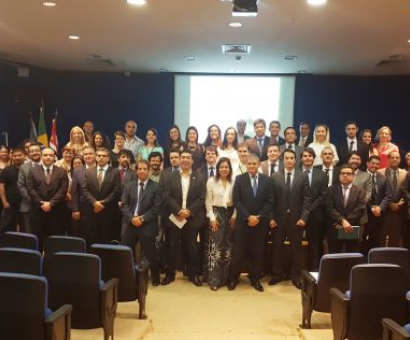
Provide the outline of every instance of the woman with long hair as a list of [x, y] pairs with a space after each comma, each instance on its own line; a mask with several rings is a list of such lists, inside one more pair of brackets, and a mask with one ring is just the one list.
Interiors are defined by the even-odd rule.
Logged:
[[205, 161], [204, 158], [204, 147], [203, 145], [198, 143], [198, 131], [195, 126], [190, 126], [186, 131], [186, 133], [184, 147], [185, 148], [189, 149], [192, 154], [193, 160], [192, 170], [195, 171], [199, 169]]
[[218, 149], [217, 148], [218, 152], [219, 158], [226, 157], [230, 159], [231, 163], [233, 169], [237, 169], [239, 166], [239, 156], [237, 151], [238, 141], [238, 137], [236, 129], [233, 127], [229, 127], [225, 132], [222, 144]]
[[165, 148], [164, 153], [164, 169], [169, 167], [170, 165], [169, 154], [170, 156], [170, 150], [175, 150], [175, 148], [178, 149], [182, 150], [183, 146], [183, 143], [180, 130], [178, 126], [174, 124], [169, 127], [168, 132], [168, 142]]
[[76, 126], [71, 129], [70, 134], [70, 140], [68, 144], [67, 143], [67, 147], [71, 148], [75, 156], [76, 155], [82, 155], [82, 150], [84, 146], [88, 145], [86, 141], [85, 140], [85, 136], [84, 132], [80, 127]]
[[111, 144], [108, 137], [103, 133], [99, 131], [97, 131], [93, 133], [92, 140], [92, 145], [96, 151], [99, 147], [103, 147], [109, 150], [111, 149]]
[[0, 145], [0, 174], [7, 166], [11, 165], [10, 149], [8, 146], [4, 145]]
[[214, 125], [209, 126], [208, 129], [208, 134], [204, 143], [204, 147], [210, 146], [219, 147], [222, 145], [222, 135], [221, 130], [218, 125], [212, 124]]
[[379, 169], [383, 169], [389, 167], [388, 160], [388, 155], [394, 151], [399, 153], [399, 149], [397, 145], [391, 142], [392, 137], [392, 133], [391, 129], [387, 126], [383, 126], [377, 131], [376, 136], [377, 143], [375, 147], [381, 160]]
[[[314, 150], [316, 155], [320, 155], [324, 147], [330, 147], [333, 151], [334, 157], [333, 161], [333, 165], [336, 165], [339, 161], [338, 154], [336, 148], [330, 141], [330, 131], [328, 126], [324, 124], [317, 124], [314, 130], [313, 137], [313, 142], [309, 146]], [[322, 160], [320, 156], [315, 157], [313, 165], [321, 165], [323, 164]]]
[[369, 156], [376, 155], [378, 155], [378, 152], [374, 145], [372, 137], [372, 131], [369, 129], [365, 129], [360, 132], [359, 137], [361, 140], [369, 146]]
[[234, 181], [232, 167], [230, 160], [226, 157], [221, 157], [217, 163], [216, 168], [216, 175], [208, 179], [207, 183], [206, 206], [207, 216], [210, 222], [207, 241], [205, 246], [204, 275], [204, 281], [207, 281], [211, 289], [215, 291], [220, 287], [227, 284], [230, 268], [233, 243], [233, 236], [236, 219], [236, 211], [233, 205], [233, 191]]
[[160, 152], [163, 158], [164, 153], [163, 149], [158, 143], [157, 136], [157, 132], [155, 128], [149, 128], [146, 133], [146, 138], [143, 146], [141, 146], [138, 150], [138, 160], [148, 160], [151, 153], [155, 151], [156, 152]]

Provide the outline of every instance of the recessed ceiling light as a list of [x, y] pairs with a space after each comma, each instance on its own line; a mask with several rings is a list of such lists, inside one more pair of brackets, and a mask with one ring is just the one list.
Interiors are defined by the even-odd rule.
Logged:
[[128, 3], [132, 5], [145, 5], [147, 1], [145, 0], [127, 0], [127, 4]]
[[71, 40], [78, 40], [81, 38], [79, 36], [75, 35], [70, 35], [67, 37]]
[[285, 60], [292, 61], [297, 59], [299, 57], [295, 55], [286, 55], [288, 56], [284, 56], [283, 59]]
[[48, 7], [52, 7], [56, 6], [56, 2], [54, 1], [45, 1], [41, 4], [44, 4], [42, 5]]
[[409, 38], [408, 43], [410, 43], [410, 39]]
[[326, 0], [307, 0], [307, 3], [310, 5], [315, 5], [313, 6], [319, 5], [323, 5], [328, 1]]
[[185, 61], [195, 61], [198, 59], [196, 57], [192, 56], [184, 56]]
[[243, 27], [241, 26], [243, 25], [239, 22], [233, 22], [229, 23], [229, 26], [235, 28]]

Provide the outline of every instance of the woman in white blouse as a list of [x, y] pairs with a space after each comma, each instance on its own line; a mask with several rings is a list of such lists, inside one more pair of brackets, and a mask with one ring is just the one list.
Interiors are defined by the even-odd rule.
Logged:
[[219, 159], [216, 166], [216, 175], [208, 180], [207, 185], [206, 206], [207, 216], [210, 222], [210, 226], [208, 232], [207, 244], [205, 246], [204, 273], [204, 281], [207, 281], [211, 289], [215, 291], [220, 287], [227, 284], [231, 261], [233, 241], [233, 235], [236, 217], [236, 210], [234, 209], [232, 196], [234, 181], [233, 176], [232, 166], [229, 158], [224, 157]]
[[217, 148], [218, 152], [219, 158], [226, 157], [230, 159], [231, 163], [233, 169], [237, 169], [239, 166], [239, 156], [237, 151], [238, 141], [237, 132], [235, 128], [231, 127], [229, 127], [225, 132], [224, 138], [221, 146]]
[[[336, 148], [330, 141], [330, 134], [329, 127], [324, 124], [317, 124], [314, 131], [313, 138], [313, 142], [309, 146], [314, 150], [316, 155], [321, 155], [322, 149], [327, 146], [331, 148], [334, 154], [333, 165], [335, 165], [339, 162], [339, 158], [337, 153]], [[320, 156], [314, 159], [313, 165], [322, 165], [323, 163]]]

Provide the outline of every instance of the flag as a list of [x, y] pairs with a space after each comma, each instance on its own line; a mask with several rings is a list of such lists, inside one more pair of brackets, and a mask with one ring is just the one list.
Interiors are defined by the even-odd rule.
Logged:
[[57, 117], [58, 113], [56, 109], [55, 115], [52, 121], [52, 125], [50, 139], [50, 148], [54, 150], [57, 155], [58, 153], [58, 147], [57, 128]]
[[35, 141], [36, 141], [38, 136], [37, 135], [37, 129], [36, 129], [32, 115], [31, 111], [29, 114], [30, 118], [30, 140]]
[[49, 146], [46, 128], [44, 118], [44, 101], [42, 101], [42, 104], [40, 108], [39, 122], [38, 129], [38, 136], [37, 141], [47, 147]]

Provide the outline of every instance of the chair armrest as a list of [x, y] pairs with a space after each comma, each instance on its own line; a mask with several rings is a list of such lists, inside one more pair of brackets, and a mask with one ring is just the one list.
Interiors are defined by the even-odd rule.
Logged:
[[334, 288], [330, 288], [331, 302], [331, 318], [334, 337], [334, 340], [343, 340], [346, 338], [348, 327], [348, 316], [350, 301], [350, 299], [338, 289]]
[[115, 315], [116, 315], [118, 295], [118, 286], [119, 280], [116, 278], [114, 278], [105, 283], [104, 283], [100, 289], [100, 308], [101, 318], [104, 330], [104, 336], [106, 340], [111, 336], [113, 337]]
[[316, 280], [307, 270], [302, 270], [301, 275], [301, 282], [302, 286], [301, 290], [302, 310], [302, 328], [311, 328], [311, 316], [314, 309], [316, 298]]
[[149, 273], [148, 274], [149, 264], [147, 263], [143, 263], [145, 264], [135, 266], [135, 273], [137, 280], [136, 284], [137, 294], [138, 298], [140, 298], [141, 294], [147, 295], [148, 291]]
[[384, 318], [386, 319], [382, 319], [383, 331], [383, 340], [403, 340], [410, 339], [410, 333], [405, 329], [394, 321], [390, 319]]
[[45, 325], [46, 339], [49, 340], [69, 340], [71, 336], [71, 319], [72, 305], [63, 305], [49, 316], [45, 321]]

